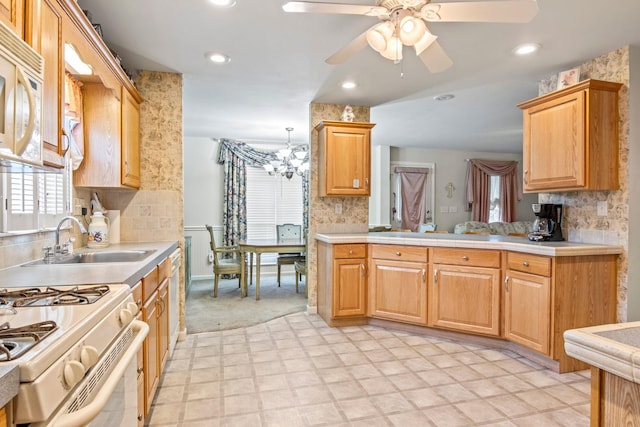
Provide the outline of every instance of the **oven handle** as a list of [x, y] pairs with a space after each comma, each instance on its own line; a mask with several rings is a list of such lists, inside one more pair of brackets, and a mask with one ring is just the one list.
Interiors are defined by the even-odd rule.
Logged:
[[107, 403], [118, 383], [124, 375], [126, 370], [130, 363], [136, 356], [141, 346], [149, 331], [149, 327], [147, 323], [138, 320], [134, 320], [131, 327], [133, 332], [137, 334], [129, 347], [123, 355], [121, 359], [92, 402], [77, 411], [67, 414], [62, 415], [55, 421], [55, 427], [76, 427], [82, 425], [86, 425], [98, 415]]

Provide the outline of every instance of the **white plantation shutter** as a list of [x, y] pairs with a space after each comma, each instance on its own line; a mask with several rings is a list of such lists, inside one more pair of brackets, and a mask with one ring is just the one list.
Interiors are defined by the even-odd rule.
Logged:
[[[247, 209], [247, 239], [276, 239], [276, 225], [285, 223], [302, 224], [303, 218], [303, 201], [302, 178], [295, 174], [290, 180], [281, 176], [271, 176], [262, 168], [247, 167], [246, 193]], [[274, 263], [276, 254], [263, 254], [261, 258], [262, 264]]]
[[64, 188], [66, 175], [57, 173], [8, 173], [0, 175], [0, 180], [6, 180], [1, 188], [6, 189], [6, 208], [0, 230], [5, 232], [40, 229], [46, 227], [55, 227], [65, 213], [65, 193]]

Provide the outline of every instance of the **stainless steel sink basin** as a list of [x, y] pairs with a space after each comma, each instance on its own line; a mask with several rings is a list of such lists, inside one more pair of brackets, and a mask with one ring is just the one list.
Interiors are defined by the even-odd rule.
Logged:
[[24, 266], [43, 265], [72, 264], [108, 263], [129, 262], [136, 262], [142, 260], [155, 251], [156, 250], [128, 250], [124, 251], [89, 252], [85, 253], [76, 253], [72, 255], [64, 255], [51, 260], [47, 262], [43, 260], [39, 260], [24, 264]]

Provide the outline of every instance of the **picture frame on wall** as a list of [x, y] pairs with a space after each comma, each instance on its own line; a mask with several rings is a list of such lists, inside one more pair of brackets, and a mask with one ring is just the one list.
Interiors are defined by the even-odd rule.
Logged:
[[580, 79], [580, 68], [576, 67], [559, 73], [558, 78], [557, 85], [557, 89], [562, 89], [572, 85], [578, 83]]

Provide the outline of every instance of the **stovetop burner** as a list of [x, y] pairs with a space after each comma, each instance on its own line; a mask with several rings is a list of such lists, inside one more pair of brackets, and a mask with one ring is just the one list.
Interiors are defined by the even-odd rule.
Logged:
[[76, 287], [69, 289], [56, 289], [51, 287], [43, 288], [34, 288], [15, 290], [0, 290], [0, 308], [36, 306], [67, 305], [78, 305], [91, 304], [97, 301], [104, 295], [109, 292], [109, 288], [106, 284], [82, 288]]
[[6, 322], [0, 325], [0, 362], [14, 360], [18, 358], [58, 328], [57, 324], [52, 321], [45, 321], [15, 328], [11, 328], [9, 323]]

